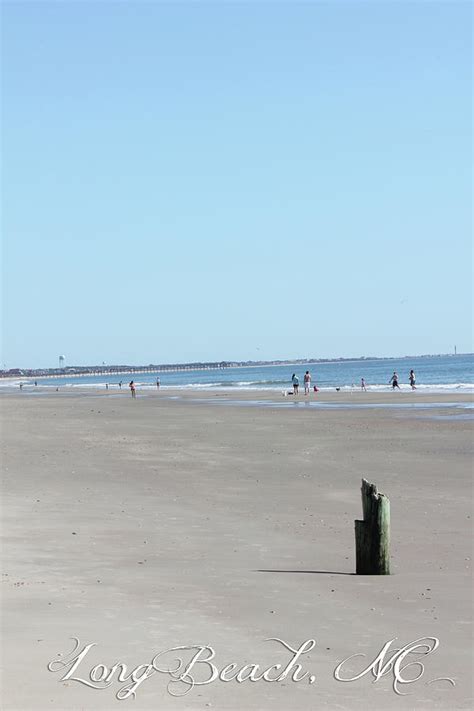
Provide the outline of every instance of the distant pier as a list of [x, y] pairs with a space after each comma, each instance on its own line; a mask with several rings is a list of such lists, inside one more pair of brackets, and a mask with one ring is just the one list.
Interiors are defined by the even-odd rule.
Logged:
[[20, 377], [43, 378], [47, 377], [52, 378], [109, 375], [152, 374], [160, 374], [166, 372], [174, 372], [200, 370], [220, 370], [232, 367], [232, 364], [224, 361], [220, 362], [174, 364], [139, 366], [118, 365], [82, 367], [81, 366], [49, 369], [13, 369], [6, 371], [0, 371], [0, 377], [5, 378], [15, 378]]

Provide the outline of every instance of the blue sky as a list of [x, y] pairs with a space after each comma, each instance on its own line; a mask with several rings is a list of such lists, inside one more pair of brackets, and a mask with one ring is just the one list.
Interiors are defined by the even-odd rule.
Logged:
[[466, 2], [335, 2], [328, 3], [3, 2], [2, 33], [3, 175], [2, 204], [4, 312], [2, 367], [55, 366], [61, 352], [69, 364], [165, 362], [203, 360], [417, 354], [472, 350], [471, 153], [471, 4]]

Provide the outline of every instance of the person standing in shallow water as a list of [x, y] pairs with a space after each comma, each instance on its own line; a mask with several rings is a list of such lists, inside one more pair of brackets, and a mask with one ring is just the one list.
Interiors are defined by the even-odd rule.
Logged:
[[413, 370], [410, 370], [409, 378], [409, 382], [412, 389], [413, 390], [417, 389], [416, 388], [415, 381], [416, 380], [414, 371]]
[[308, 396], [310, 392], [311, 376], [308, 370], [305, 374], [304, 377], [304, 394]]
[[132, 398], [136, 398], [136, 388], [133, 380], [129, 383], [129, 387], [131, 391], [131, 394]]
[[361, 390], [365, 392], [367, 391], [365, 380], [364, 378], [361, 378]]
[[299, 386], [299, 379], [296, 375], [295, 372], [292, 376], [292, 379], [293, 391], [295, 395], [298, 394]]
[[398, 382], [398, 375], [394, 370], [394, 372], [389, 382], [389, 384], [392, 384], [392, 390], [394, 390], [396, 388], [400, 389]]

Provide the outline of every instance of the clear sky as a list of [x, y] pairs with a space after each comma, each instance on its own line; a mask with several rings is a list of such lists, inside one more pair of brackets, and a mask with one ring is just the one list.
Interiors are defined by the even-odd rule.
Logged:
[[68, 364], [168, 362], [202, 360], [421, 354], [472, 350], [471, 154], [471, 4], [467, 2], [214, 2], [16, 2], [2, 3], [3, 198], [2, 202], [4, 309], [2, 368], [55, 366], [63, 353]]

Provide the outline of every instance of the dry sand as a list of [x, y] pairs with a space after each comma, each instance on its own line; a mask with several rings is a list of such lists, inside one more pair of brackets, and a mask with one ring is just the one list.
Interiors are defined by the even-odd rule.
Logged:
[[[230, 405], [226, 400], [255, 398], [255, 394], [231, 394], [152, 392], [133, 401], [127, 392], [74, 393], [61, 389], [60, 393], [3, 395], [3, 537], [2, 614], [3, 710], [39, 709], [121, 709], [179, 711], [193, 709], [309, 711], [313, 709], [467, 709], [472, 707], [472, 481], [472, 421], [429, 418], [455, 412], [384, 409], [318, 410], [305, 407], [272, 408]], [[296, 648], [313, 637], [317, 646], [301, 659], [303, 670], [315, 675], [315, 682], [216, 682], [191, 689], [184, 697], [174, 698], [167, 691], [170, 676], [154, 674], [137, 688], [136, 699], [117, 701], [115, 694], [126, 682], [98, 691], [46, 669], [49, 662], [74, 649], [73, 635], [84, 645], [96, 642], [74, 673], [84, 680], [97, 663], [149, 664], [157, 652], [181, 645], [211, 645], [219, 670], [227, 664], [286, 665], [293, 655], [268, 638], [279, 638]], [[353, 520], [361, 517], [360, 484], [364, 475], [392, 500], [392, 576], [355, 576]], [[396, 696], [391, 672], [374, 682], [368, 675], [347, 684], [333, 679], [337, 664], [356, 652], [368, 655], [348, 662], [344, 672], [355, 674], [373, 661], [385, 642], [397, 637], [394, 648], [427, 636], [439, 638], [440, 647], [425, 659], [422, 679], [401, 689], [410, 696]], [[323, 400], [335, 402], [455, 402], [466, 397], [399, 393], [379, 394], [327, 395]], [[257, 398], [282, 403], [281, 395], [262, 393]], [[439, 677], [452, 677], [455, 687], [446, 681], [428, 682]], [[413, 677], [420, 671], [411, 667], [402, 676]], [[207, 668], [200, 664], [201, 679], [208, 678]]]

